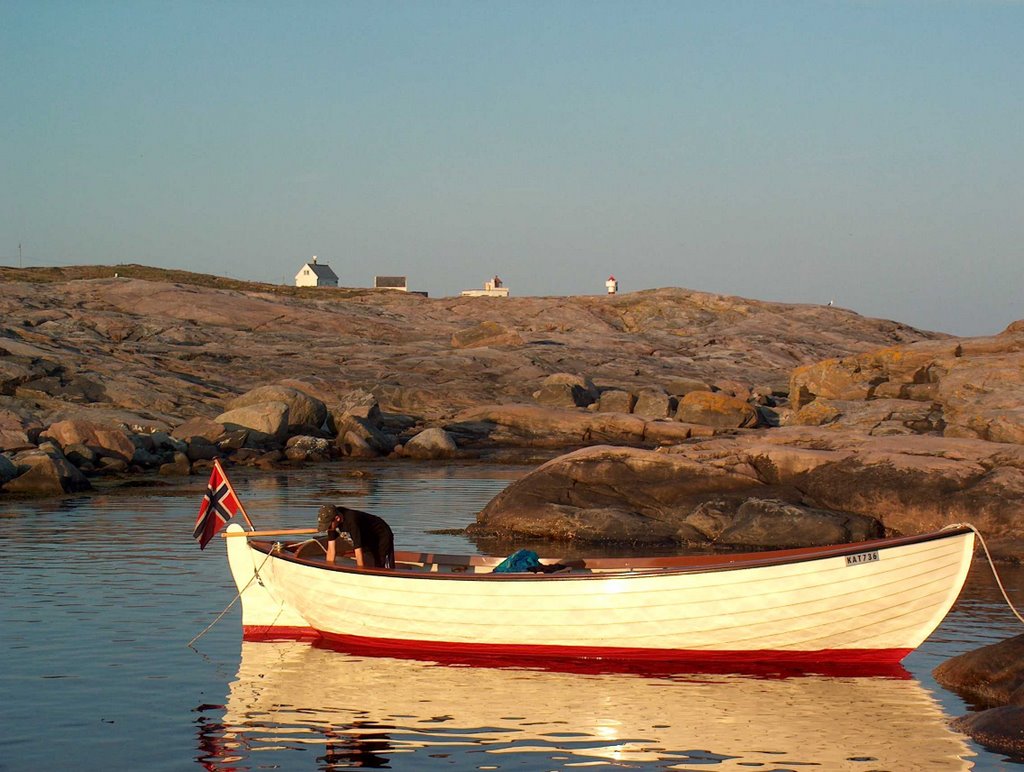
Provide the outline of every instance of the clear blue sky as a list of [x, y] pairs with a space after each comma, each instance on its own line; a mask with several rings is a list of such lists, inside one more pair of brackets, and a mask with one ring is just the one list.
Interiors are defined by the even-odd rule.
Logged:
[[1024, 313], [1024, 4], [1014, 3], [900, 2], [320, 2], [0, 1], [0, 264], [17, 265], [20, 242], [25, 265], [133, 262], [287, 283], [314, 253], [352, 287], [371, 285], [375, 274], [407, 274], [411, 287], [449, 296], [499, 273], [515, 295], [597, 294], [613, 272], [623, 291], [674, 285], [768, 300], [823, 302], [958, 335], [995, 333]]

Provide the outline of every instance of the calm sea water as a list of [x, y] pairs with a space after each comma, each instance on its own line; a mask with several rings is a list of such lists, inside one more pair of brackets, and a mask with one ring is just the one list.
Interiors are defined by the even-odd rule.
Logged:
[[[934, 682], [929, 671], [949, 656], [1023, 632], [998, 595], [986, 565], [976, 562], [966, 592], [938, 631], [904, 662], [904, 677], [761, 677], [680, 673], [662, 676], [446, 666], [416, 661], [357, 657], [302, 643], [242, 643], [237, 604], [190, 649], [186, 643], [210, 624], [235, 596], [219, 538], [201, 553], [190, 535], [206, 479], [194, 478], [186, 490], [143, 489], [131, 494], [97, 495], [38, 505], [0, 502], [0, 643], [5, 654], [0, 672], [0, 770], [183, 770], [325, 770], [366, 767], [418, 770], [570, 770], [592, 768], [699, 770], [850, 770], [1024, 769], [948, 729], [947, 722], [970, 708]], [[280, 474], [231, 474], [237, 490], [258, 527], [309, 527], [321, 502], [339, 501], [384, 515], [393, 525], [398, 546], [451, 552], [476, 550], [467, 539], [428, 531], [465, 526], [485, 503], [524, 470], [463, 465], [436, 467], [391, 464], [365, 467], [370, 476], [350, 477], [351, 467], [333, 465]], [[1024, 571], [1000, 569], [1012, 597], [1024, 600]]]

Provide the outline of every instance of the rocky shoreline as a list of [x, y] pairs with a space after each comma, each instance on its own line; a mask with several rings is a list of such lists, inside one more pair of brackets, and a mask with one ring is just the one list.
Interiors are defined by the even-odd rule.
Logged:
[[1017, 559], [1024, 541], [1020, 522], [1024, 428], [1024, 322], [990, 338], [951, 338], [829, 307], [776, 304], [677, 289], [655, 290], [612, 297], [427, 299], [402, 293], [238, 285], [220, 289], [215, 278], [174, 274], [175, 282], [137, 266], [119, 266], [102, 277], [0, 275], [0, 496], [63, 495], [88, 490], [94, 481], [202, 474], [215, 459], [267, 469], [345, 459], [410, 459], [551, 460], [485, 508], [474, 528], [478, 535], [508, 533], [583, 541], [765, 547], [926, 529], [965, 519], [988, 530], [1002, 559]]

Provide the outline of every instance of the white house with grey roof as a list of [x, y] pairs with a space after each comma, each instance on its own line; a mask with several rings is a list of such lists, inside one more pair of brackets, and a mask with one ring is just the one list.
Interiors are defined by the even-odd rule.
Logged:
[[319, 264], [315, 255], [310, 262], [306, 263], [295, 276], [295, 287], [338, 287], [338, 277], [327, 264]]

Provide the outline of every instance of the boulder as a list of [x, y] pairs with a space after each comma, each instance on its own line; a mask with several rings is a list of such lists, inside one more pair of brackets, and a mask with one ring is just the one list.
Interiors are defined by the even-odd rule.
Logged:
[[175, 439], [186, 443], [196, 436], [213, 443], [220, 441], [225, 433], [225, 428], [223, 424], [209, 418], [201, 416], [194, 416], [174, 429], [170, 436]]
[[283, 440], [287, 434], [289, 423], [289, 406], [286, 402], [273, 401], [254, 404], [230, 410], [213, 419], [224, 426], [229, 431], [241, 429], [246, 429], [268, 438]]
[[1012, 704], [1024, 706], [1024, 633], [1011, 638], [964, 653], [943, 662], [932, 671], [937, 682], [972, 702], [986, 708]]
[[627, 391], [616, 389], [612, 389], [601, 392], [598, 402], [598, 411], [603, 412], [632, 413], [637, 400], [636, 395]]
[[752, 427], [757, 425], [758, 415], [756, 409], [744, 400], [730, 396], [722, 392], [711, 392], [695, 391], [687, 394], [679, 401], [675, 416], [677, 421], [711, 426], [721, 428], [733, 428]]
[[187, 476], [191, 474], [191, 464], [186, 454], [182, 452], [175, 452], [171, 461], [160, 466], [158, 472], [161, 476]]
[[452, 347], [458, 349], [501, 346], [519, 346], [523, 344], [523, 340], [519, 333], [509, 327], [493, 321], [485, 321], [473, 326], [459, 330], [452, 335], [451, 340]]
[[17, 476], [18, 472], [17, 468], [8, 457], [4, 455], [0, 455], [0, 487]]
[[404, 455], [417, 460], [426, 460], [451, 458], [456, 455], [458, 448], [453, 438], [441, 428], [431, 427], [417, 434], [404, 444], [403, 451]]
[[797, 505], [774, 499], [748, 499], [738, 508], [734, 520], [718, 534], [715, 540], [718, 544], [754, 548], [781, 548], [831, 545], [884, 537], [884, 529], [876, 518], [859, 515], [849, 515]]
[[0, 408], [0, 452], [17, 452], [35, 447], [34, 441], [43, 427], [39, 420], [23, 411]]
[[533, 393], [533, 397], [539, 404], [557, 407], [585, 407], [597, 401], [599, 394], [598, 390], [590, 379], [582, 376], [568, 373], [559, 373], [546, 377], [542, 383], [541, 388]]
[[310, 461], [317, 462], [329, 460], [331, 453], [331, 443], [326, 439], [318, 437], [300, 435], [291, 438], [287, 441], [284, 453], [289, 460], [296, 461]]
[[650, 389], [644, 389], [639, 392], [632, 412], [638, 416], [657, 419], [671, 417], [673, 407], [672, 398], [662, 390]]
[[100, 451], [102, 455], [112, 455], [127, 461], [131, 460], [135, 452], [135, 445], [126, 433], [118, 428], [103, 426], [83, 420], [65, 420], [50, 425], [40, 436], [52, 439], [62, 447], [79, 444], [88, 446]]
[[19, 471], [19, 475], [3, 485], [3, 490], [9, 493], [29, 495], [57, 495], [88, 490], [92, 487], [87, 478], [58, 451], [48, 452], [41, 449], [17, 454], [13, 460]]
[[1024, 758], [1024, 706], [1013, 705], [994, 708], [960, 717], [951, 722], [951, 727], [967, 735], [980, 744], [997, 753], [1006, 755], [1019, 760]]
[[190, 462], [194, 463], [203, 460], [212, 460], [218, 457], [220, 453], [218, 446], [201, 436], [194, 436], [188, 442], [185, 453]]
[[164, 463], [165, 457], [163, 454], [150, 451], [143, 448], [137, 448], [131, 462], [133, 465], [144, 468], [155, 468]]
[[380, 451], [370, 445], [362, 435], [354, 431], [347, 431], [337, 437], [336, 444], [337, 448], [342, 455], [347, 457], [359, 459], [370, 459], [377, 458], [381, 455]]
[[[392, 452], [396, 444], [396, 440], [391, 436], [380, 430], [374, 423], [367, 419], [346, 414], [339, 419], [337, 445], [347, 456], [352, 454], [345, 449], [350, 442], [348, 435], [358, 436], [376, 455], [386, 455]], [[361, 453], [361, 446], [355, 446]]]
[[677, 397], [681, 397], [693, 391], [711, 391], [709, 384], [697, 379], [691, 378], [676, 377], [668, 380], [665, 384], [665, 389], [669, 394]]
[[229, 401], [226, 406], [229, 411], [271, 403], [284, 403], [287, 407], [287, 430], [291, 433], [307, 427], [317, 431], [322, 428], [327, 418], [327, 410], [323, 402], [295, 388], [281, 385], [267, 385], [253, 389], [238, 397]]

